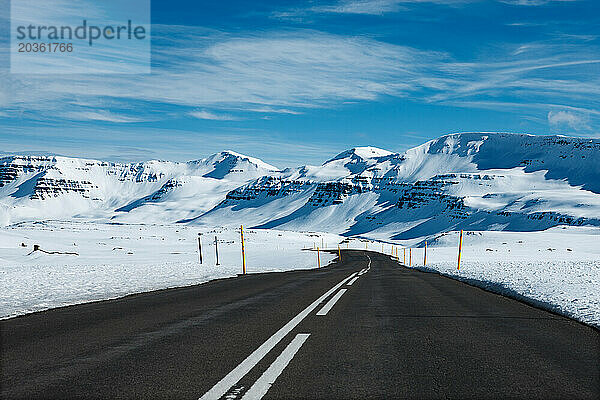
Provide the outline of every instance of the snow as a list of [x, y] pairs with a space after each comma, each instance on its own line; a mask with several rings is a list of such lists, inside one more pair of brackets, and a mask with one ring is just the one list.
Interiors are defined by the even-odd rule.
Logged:
[[[212, 229], [183, 225], [153, 225], [47, 221], [35, 223], [22, 223], [0, 229], [0, 319], [67, 305], [120, 297], [135, 293], [197, 284], [219, 278], [234, 277], [241, 272], [241, 260], [239, 230], [233, 227]], [[600, 328], [600, 228], [557, 227], [541, 232], [465, 232], [461, 271], [456, 271], [458, 232], [451, 232], [430, 237], [399, 241], [388, 240], [389, 232], [382, 228], [370, 239], [351, 238], [349, 244], [342, 244], [342, 248], [365, 249], [365, 241], [370, 251], [389, 253], [392, 245], [413, 247], [413, 267], [438, 273], [554, 311]], [[266, 272], [316, 268], [316, 254], [312, 249], [317, 246], [335, 250], [340, 242], [348, 239], [335, 234], [258, 229], [245, 229], [248, 273]], [[34, 243], [47, 251], [75, 252], [80, 255], [31, 253]], [[198, 263], [197, 234], [202, 233], [204, 263]], [[215, 266], [214, 235], [219, 239], [220, 266]], [[320, 252], [322, 266], [328, 263], [335, 257], [332, 253]], [[423, 244], [428, 239], [428, 264], [423, 268]]]
[[324, 163], [321, 167], [313, 168], [311, 172], [313, 176], [322, 178], [329, 177], [330, 179], [343, 177], [349, 174], [359, 174], [364, 172], [369, 168], [385, 160], [395, 153], [374, 147], [357, 147], [341, 153]]
[[[372, 147], [357, 147], [341, 153], [320, 166], [304, 166], [280, 171], [260, 160], [230, 151], [224, 151], [201, 160], [179, 163], [165, 161], [125, 164], [61, 157], [6, 157], [0, 160], [0, 224], [5, 225], [26, 221], [89, 219], [130, 223], [161, 223], [191, 222], [200, 226], [228, 226], [247, 219], [249, 225], [283, 229], [327, 231], [349, 235], [362, 235], [385, 229], [383, 225], [408, 228], [391, 234], [396, 239], [414, 238], [454, 229], [458, 226], [471, 230], [536, 231], [562, 224], [600, 226], [600, 140], [549, 136], [538, 136], [498, 133], [462, 133], [443, 136], [400, 154]], [[330, 226], [321, 222], [323, 216], [334, 223]]]
[[[6, 317], [62, 305], [122, 296], [142, 291], [192, 284], [237, 274], [241, 270], [237, 230], [241, 221], [249, 230], [248, 265], [253, 272], [315, 267], [314, 253], [300, 250], [324, 238], [335, 244], [349, 236], [404, 245], [419, 245], [430, 240], [429, 269], [537, 304], [597, 326], [600, 319], [599, 297], [600, 140], [486, 132], [445, 135], [399, 154], [372, 147], [358, 147], [343, 152], [321, 165], [280, 170], [262, 161], [230, 151], [221, 152], [204, 159], [182, 163], [162, 161], [126, 164], [52, 156], [13, 156], [0, 159], [0, 274], [2, 278], [0, 316]], [[222, 241], [222, 266], [216, 267], [209, 249], [205, 266], [197, 266], [196, 234], [214, 235], [214, 230]], [[467, 230], [462, 271], [455, 271], [456, 230]], [[34, 243], [46, 250], [75, 251], [79, 256], [36, 253], [28, 256]], [[273, 249], [286, 257], [274, 257]], [[330, 232], [319, 235], [301, 232]]]
[[187, 163], [190, 164], [195, 164], [200, 171], [204, 167], [212, 168], [212, 171], [205, 172], [204, 177], [208, 177], [218, 179], [222, 179], [226, 177], [237, 179], [246, 180], [251, 177], [256, 178], [266, 173], [279, 171], [277, 168], [257, 158], [246, 156], [229, 150], [221, 152], [199, 161]]
[[204, 159], [182, 163], [164, 161], [124, 164], [75, 158], [46, 156], [13, 156], [0, 158], [0, 225], [7, 225], [25, 221], [36, 221], [52, 219], [63, 220], [75, 218], [113, 219], [128, 222], [147, 223], [172, 223], [184, 219], [190, 219], [213, 208], [232, 190], [258, 177], [277, 172], [276, 168], [258, 159], [229, 151], [224, 151]]
[[[0, 319], [56, 307], [120, 297], [135, 293], [198, 284], [219, 278], [233, 277], [242, 272], [239, 230], [223, 228], [204, 230], [182, 225], [147, 225], [49, 221], [40, 223], [24, 223], [0, 229]], [[322, 241], [334, 248], [343, 238], [336, 235], [248, 229], [245, 232], [247, 273], [270, 272], [317, 268], [317, 256], [311, 248]], [[31, 253], [34, 243], [47, 251], [74, 252], [80, 255]], [[202, 232], [203, 264], [198, 263], [197, 234]], [[220, 266], [215, 266], [214, 236], [218, 236]], [[333, 254], [320, 252], [321, 262], [325, 266], [334, 258]]]

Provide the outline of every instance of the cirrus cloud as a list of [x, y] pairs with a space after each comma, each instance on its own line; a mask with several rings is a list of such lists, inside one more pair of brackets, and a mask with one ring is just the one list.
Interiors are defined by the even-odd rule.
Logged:
[[548, 122], [551, 126], [557, 128], [561, 128], [568, 127], [575, 130], [579, 130], [589, 128], [587, 123], [588, 119], [587, 117], [581, 114], [578, 114], [572, 111], [564, 110], [558, 111], [550, 111], [547, 116]]
[[198, 111], [193, 111], [188, 114], [195, 118], [206, 120], [225, 121], [232, 121], [240, 119], [231, 115], [223, 114], [216, 114], [212, 112], [204, 110], [196, 110]]
[[490, 58], [466, 62], [455, 59], [450, 54], [387, 43], [363, 36], [344, 36], [310, 30], [299, 30], [235, 35], [198, 28], [170, 26], [154, 26], [153, 74], [128, 76], [106, 75], [23, 76], [0, 73], [0, 111], [10, 115], [35, 114], [38, 119], [62, 117], [66, 119], [114, 122], [131, 122], [171, 118], [177, 114], [202, 120], [227, 121], [250, 118], [253, 113], [260, 119], [266, 114], [300, 114], [311, 108], [327, 108], [349, 102], [378, 100], [388, 96], [429, 103], [463, 106], [467, 104], [520, 103], [520, 113], [540, 113], [536, 104], [552, 103], [559, 107], [600, 108], [595, 100], [600, 94], [600, 80], [589, 72], [600, 64], [593, 47], [558, 43], [527, 43], [507, 46]]

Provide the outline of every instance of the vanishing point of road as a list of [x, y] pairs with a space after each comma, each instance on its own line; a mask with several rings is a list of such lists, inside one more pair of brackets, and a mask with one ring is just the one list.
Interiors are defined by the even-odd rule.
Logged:
[[563, 317], [436, 274], [407, 269], [383, 254], [347, 249], [340, 260], [323, 269], [247, 275], [194, 286], [139, 294], [119, 299], [60, 308], [0, 321], [1, 345], [1, 398], [203, 399], [318, 399], [487, 398], [600, 399], [600, 331]]

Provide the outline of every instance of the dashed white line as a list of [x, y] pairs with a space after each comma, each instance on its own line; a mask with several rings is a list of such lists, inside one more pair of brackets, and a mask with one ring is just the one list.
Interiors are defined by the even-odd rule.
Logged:
[[368, 259], [368, 263], [367, 267], [366, 267], [359, 272], [358, 275], [360, 276], [369, 271], [370, 270], [371, 262], [371, 258], [367, 255], [366, 255]]
[[347, 290], [348, 289], [342, 289], [334, 296], [323, 306], [321, 310], [316, 313], [316, 315], [321, 316], [327, 315], [328, 312], [332, 309], [335, 304]]
[[355, 277], [347, 283], [347, 286], [351, 286], [359, 277], [357, 276]]
[[301, 347], [311, 334], [298, 334], [279, 356], [246, 393], [242, 398], [242, 400], [260, 400], [267, 392]]
[[356, 275], [356, 272], [337, 284], [312, 303], [287, 323], [268, 339], [228, 374], [223, 378], [199, 399], [201, 400], [215, 400], [219, 399], [234, 385], [241, 379], [269, 352], [293, 329], [328, 297]]

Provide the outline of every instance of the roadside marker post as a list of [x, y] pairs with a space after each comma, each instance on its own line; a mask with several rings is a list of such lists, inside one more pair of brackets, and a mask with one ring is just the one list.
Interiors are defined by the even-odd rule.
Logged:
[[412, 248], [409, 248], [409, 266], [412, 266]]
[[458, 260], [458, 265], [457, 270], [459, 270], [460, 272], [461, 260], [462, 249], [463, 237], [463, 231], [461, 228], [460, 235], [459, 243]]
[[423, 265], [426, 266], [427, 264], [427, 241], [425, 241], [424, 254], [424, 261]]
[[198, 242], [199, 260], [200, 264], [204, 263], [203, 262], [202, 250], [202, 246], [201, 239], [202, 233], [198, 233]]
[[317, 247], [317, 254], [318, 268], [321, 268], [320, 257], [320, 249], [321, 248]]
[[218, 242], [217, 236], [215, 236], [215, 249], [216, 259], [216, 263], [217, 267], [219, 264], [220, 266], [219, 261]]
[[246, 272], [246, 265], [245, 250], [244, 235], [243, 226], [242, 224], [240, 228], [241, 236], [241, 241], [242, 259], [243, 273], [245, 276]]
[[403, 248], [403, 265], [406, 265], [406, 248]]
[[338, 257], [341, 263], [342, 260], [341, 255], [341, 251], [339, 243], [338, 246]]

